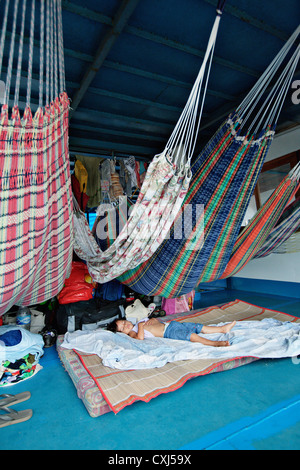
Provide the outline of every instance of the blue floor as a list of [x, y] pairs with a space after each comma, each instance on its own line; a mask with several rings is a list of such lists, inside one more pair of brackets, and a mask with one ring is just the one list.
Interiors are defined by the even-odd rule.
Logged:
[[[54, 346], [46, 350], [40, 362], [43, 368], [37, 375], [26, 381], [9, 388], [1, 389], [0, 393], [18, 393], [29, 390], [33, 396], [29, 400], [14, 407], [18, 410], [31, 408], [34, 414], [29, 421], [0, 429], [0, 449], [5, 450], [89, 450], [175, 450], [179, 451], [240, 449], [267, 450], [300, 450], [300, 359], [261, 360], [239, 368], [190, 380], [179, 390], [159, 396], [148, 403], [138, 402], [126, 408], [116, 415], [112, 412], [97, 418], [91, 418], [78, 396], [75, 388], [60, 362]], [[204, 307], [221, 303], [238, 298], [254, 304], [274, 309], [300, 317], [300, 300], [241, 291], [226, 290], [202, 295], [198, 307]]]

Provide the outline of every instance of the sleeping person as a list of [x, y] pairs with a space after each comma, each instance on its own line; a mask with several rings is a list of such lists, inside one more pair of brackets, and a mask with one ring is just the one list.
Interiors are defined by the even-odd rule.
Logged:
[[107, 327], [108, 330], [114, 332], [122, 332], [136, 339], [141, 340], [148, 338], [158, 337], [202, 343], [204, 345], [218, 347], [230, 346], [229, 341], [213, 341], [200, 336], [199, 333], [206, 334], [222, 333], [224, 334], [229, 333], [236, 323], [235, 321], [221, 326], [206, 326], [199, 323], [183, 322], [172, 321], [163, 323], [155, 318], [145, 318], [137, 323], [136, 325], [129, 321], [124, 319], [117, 319], [110, 323]]

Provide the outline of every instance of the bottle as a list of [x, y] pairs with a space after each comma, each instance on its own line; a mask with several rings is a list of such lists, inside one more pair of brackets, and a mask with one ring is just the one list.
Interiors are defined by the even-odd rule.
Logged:
[[27, 307], [19, 307], [16, 320], [17, 325], [24, 328], [28, 330], [30, 330], [31, 318], [31, 312], [29, 308]]

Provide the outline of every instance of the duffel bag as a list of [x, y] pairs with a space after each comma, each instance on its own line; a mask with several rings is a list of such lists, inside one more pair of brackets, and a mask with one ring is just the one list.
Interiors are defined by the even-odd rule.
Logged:
[[99, 327], [104, 328], [112, 321], [116, 319], [120, 319], [125, 317], [125, 311], [123, 305], [124, 300], [110, 301], [99, 301], [99, 299], [90, 299], [90, 300], [60, 305], [57, 314], [58, 333], [63, 334], [67, 332], [72, 332], [76, 330], [93, 330]]

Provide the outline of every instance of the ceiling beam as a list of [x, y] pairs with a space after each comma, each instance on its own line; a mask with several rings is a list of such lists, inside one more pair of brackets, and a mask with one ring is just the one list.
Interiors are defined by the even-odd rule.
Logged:
[[[117, 62], [106, 60], [103, 65], [108, 68], [143, 77], [144, 78], [161, 82], [172, 86], [184, 88], [191, 90], [193, 86], [193, 83], [186, 82], [181, 80], [175, 79], [171, 77], [148, 71]], [[235, 101], [235, 96], [215, 90], [208, 87], [206, 93], [209, 95], [224, 99], [230, 101]]]
[[100, 134], [105, 135], [111, 135], [116, 136], [120, 138], [127, 138], [137, 140], [135, 141], [142, 140], [147, 141], [151, 140], [151, 142], [157, 142], [160, 144], [164, 144], [167, 137], [158, 136], [154, 134], [148, 135], [150, 134], [145, 134], [130, 132], [123, 131], [118, 129], [114, 129], [105, 127], [98, 127], [87, 125], [82, 124], [73, 122], [71, 128], [72, 132], [74, 130], [93, 134], [99, 136]]
[[[203, 58], [205, 54], [205, 50], [200, 49], [184, 44], [179, 43], [179, 42], [163, 36], [158, 35], [140, 28], [134, 27], [135, 26], [124, 25], [124, 32], [160, 44], [173, 48], [198, 57]], [[108, 25], [113, 24], [113, 22], [110, 17], [88, 9], [76, 6], [67, 0], [63, 0], [62, 5], [63, 9], [70, 12], [97, 22]], [[214, 55], [213, 61], [220, 65], [240, 72], [251, 76], [258, 77], [260, 73], [248, 67], [240, 65], [229, 60]]]
[[[124, 28], [124, 32], [137, 36], [150, 41], [165, 45], [178, 50], [200, 57], [204, 57], [206, 51], [195, 48], [163, 36], [158, 35], [148, 31], [132, 26], [126, 25]], [[230, 5], [225, 5], [225, 9], [226, 13], [236, 17], [239, 19], [256, 28], [279, 38], [285, 42], [288, 38], [287, 34], [270, 25], [266, 22], [257, 19], [246, 12]], [[66, 0], [62, 0], [62, 6], [65, 10], [100, 23], [108, 25], [112, 25], [112, 19], [108, 16], [98, 12], [77, 6]], [[257, 77], [260, 75], [257, 71], [214, 55], [213, 61], [227, 68], [230, 68], [252, 76]], [[203, 0], [215, 7], [216, 0]]]
[[70, 136], [69, 143], [70, 148], [70, 152], [74, 153], [82, 151], [93, 151], [93, 153], [102, 153], [107, 152], [112, 154], [112, 152], [116, 153], [120, 153], [132, 155], [137, 156], [142, 156], [149, 159], [152, 159], [156, 153], [160, 150], [159, 146], [154, 147], [154, 146], [149, 147], [149, 145], [138, 145], [123, 143], [119, 143], [106, 141], [102, 141], [99, 139], [84, 139], [73, 136]]
[[[135, 75], [169, 84], [175, 86], [191, 89], [194, 84], [186, 82], [167, 76], [147, 71], [117, 62], [106, 59], [102, 65], [105, 67]], [[88, 54], [70, 49], [65, 47], [64, 52], [65, 56], [71, 57], [84, 62], [92, 64], [94, 60], [94, 57]], [[232, 102], [235, 98], [231, 95], [207, 88], [207, 94], [213, 96], [224, 99]], [[70, 88], [79, 87], [79, 84], [74, 82], [73, 83], [69, 80], [67, 84]], [[34, 39], [34, 45], [39, 51], [40, 47], [40, 43], [38, 39]], [[24, 36], [24, 43], [28, 44], [30, 39], [26, 36]], [[11, 32], [7, 32], [7, 37], [11, 39]], [[22, 77], [28, 73], [22, 69]], [[16, 33], [16, 40], [19, 41], [20, 37]], [[93, 93], [93, 88], [89, 87], [89, 92]], [[254, 74], [258, 76], [260, 74], [256, 73]]]
[[[104, 153], [98, 152], [100, 153], [91, 152], [81, 149], [80, 152], [77, 148], [77, 150], [70, 152], [70, 157], [71, 161], [75, 159], [77, 155], [90, 157], [103, 158], [103, 160], [107, 159], [110, 160], [117, 159], [115, 160], [123, 159], [123, 158], [131, 156], [131, 153], [117, 152], [116, 154], [115, 152], [109, 153]], [[139, 154], [138, 159], [140, 161], [142, 161], [149, 162], [149, 158], [145, 157], [141, 157]]]
[[111, 27], [102, 40], [95, 54], [93, 62], [87, 70], [82, 80], [79, 88], [72, 99], [72, 107], [70, 111], [70, 120], [94, 78], [119, 36], [136, 7], [139, 1], [140, 0], [124, 0], [119, 8], [113, 21], [112, 27]]
[[[106, 112], [98, 110], [97, 111], [80, 107], [80, 108], [74, 117], [74, 121], [78, 123], [84, 122], [88, 125], [96, 122], [102, 126], [115, 126], [113, 127], [128, 132], [136, 132], [137, 128], [140, 133], [146, 132], [150, 138], [152, 134], [160, 136], [161, 134], [162, 138], [169, 138], [170, 134], [174, 128], [174, 123], [153, 121], [134, 116], [127, 116], [120, 114]], [[69, 127], [72, 128], [72, 122]]]
[[[224, 8], [224, 12], [232, 16], [236, 17], [240, 20], [258, 29], [268, 33], [280, 39], [285, 42], [287, 41], [289, 36], [284, 32], [278, 29], [266, 21], [263, 21], [238, 8], [227, 3]], [[72, 13], [106, 25], [112, 25], [112, 21], [111, 17], [96, 11], [75, 4], [69, 0], [62, 0], [62, 8]], [[131, 34], [137, 34], [138, 28], [126, 26], [126, 33], [131, 29]], [[207, 3], [216, 8], [216, 0], [203, 0]]]
[[147, 107], [155, 107], [164, 110], [177, 113], [182, 113], [182, 107], [169, 105], [155, 101], [136, 97], [127, 95], [124, 94], [98, 88], [93, 87], [89, 87], [88, 92], [96, 95], [101, 96], [107, 97], [123, 101], [131, 102], [132, 103]]
[[[256, 18], [248, 13], [244, 10], [242, 10], [235, 6], [226, 3], [224, 8], [223, 13], [229, 14], [250, 25], [258, 29], [268, 33], [280, 39], [285, 42], [288, 40], [289, 36], [285, 33], [281, 31], [269, 24], [267, 17], [265, 22], [261, 20]], [[207, 3], [215, 7], [215, 0], [203, 0]]]

